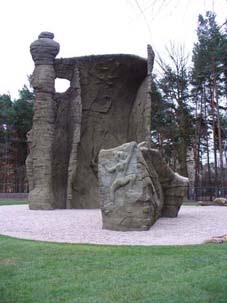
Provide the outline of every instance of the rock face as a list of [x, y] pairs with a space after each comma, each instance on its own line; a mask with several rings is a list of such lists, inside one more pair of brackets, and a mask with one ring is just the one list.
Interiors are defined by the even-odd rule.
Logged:
[[188, 179], [180, 176], [170, 169], [157, 150], [150, 149], [145, 142], [138, 145], [134, 141], [109, 150], [101, 150], [99, 156], [99, 173], [100, 195], [103, 223], [103, 228], [113, 230], [147, 230], [160, 216], [171, 217], [176, 217], [188, 188]]
[[100, 198], [103, 222], [103, 228], [113, 230], [148, 230], [155, 222], [160, 215], [163, 201], [159, 198], [149, 173], [149, 170], [140, 150], [135, 142], [131, 142], [109, 150], [101, 150], [99, 154], [99, 174]]
[[[59, 44], [53, 40], [53, 34], [46, 32], [39, 34], [39, 39], [31, 44], [31, 53], [36, 66], [32, 78], [32, 84], [36, 93], [35, 110], [33, 122], [33, 138], [27, 163], [28, 169], [29, 184], [33, 184], [29, 193], [30, 208], [35, 209], [70, 208], [99, 208], [98, 161], [98, 156], [100, 149], [108, 149], [126, 142], [148, 140], [150, 135], [150, 110], [151, 102], [148, 90], [147, 60], [131, 55], [106, 55], [59, 59], [54, 59], [59, 49]], [[70, 81], [70, 88], [64, 93], [55, 93], [55, 78], [63, 78]], [[149, 52], [150, 67], [154, 59], [153, 53]]]

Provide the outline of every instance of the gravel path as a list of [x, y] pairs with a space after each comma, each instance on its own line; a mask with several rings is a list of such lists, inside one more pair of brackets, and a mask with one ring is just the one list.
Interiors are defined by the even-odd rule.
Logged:
[[209, 206], [210, 207], [194, 206], [182, 206], [178, 218], [161, 218], [153, 225], [149, 231], [133, 232], [119, 232], [102, 230], [101, 215], [101, 211], [96, 209], [94, 210], [65, 210], [43, 211], [33, 211], [29, 210], [27, 205], [19, 205], [15, 206], [0, 206], [0, 234], [18, 238], [67, 243], [88, 243], [99, 244], [122, 245], [179, 245], [200, 244], [214, 236], [218, 236], [227, 234], [227, 207]]

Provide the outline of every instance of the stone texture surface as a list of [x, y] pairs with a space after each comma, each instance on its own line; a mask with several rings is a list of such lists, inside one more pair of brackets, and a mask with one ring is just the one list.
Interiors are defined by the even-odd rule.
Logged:
[[53, 152], [52, 148], [54, 136], [55, 122], [55, 104], [53, 98], [55, 79], [55, 72], [53, 64], [55, 56], [56, 56], [59, 50], [59, 44], [52, 40], [53, 35], [46, 33], [44, 39], [41, 33], [40, 38], [31, 44], [31, 52], [33, 59], [35, 62], [35, 67], [31, 81], [35, 91], [36, 99], [34, 109], [32, 136], [32, 142], [30, 145], [30, 154], [27, 160], [28, 165], [27, 172], [28, 170], [29, 183], [32, 187], [29, 194], [30, 208], [33, 209], [50, 209], [54, 208], [54, 198], [52, 184], [52, 164]]
[[[35, 111], [33, 123], [33, 141], [27, 161], [29, 182], [34, 184], [29, 195], [30, 207], [34, 209], [67, 208], [99, 208], [98, 165], [98, 154], [101, 148], [107, 149], [131, 141], [141, 141], [147, 139], [149, 127], [150, 100], [147, 89], [147, 60], [131, 55], [108, 55], [92, 56], [62, 59], [53, 59], [59, 49], [59, 44], [53, 40], [53, 34], [46, 32], [40, 34], [39, 39], [31, 44], [31, 53], [36, 66], [32, 78], [32, 83], [36, 94]], [[56, 77], [70, 80], [70, 87], [65, 93], [56, 93], [54, 86]]]
[[227, 206], [227, 199], [225, 198], [220, 197], [215, 199], [214, 199], [213, 203], [215, 204], [213, 205]]
[[[167, 164], [162, 157], [158, 150], [148, 148], [146, 143], [140, 146], [141, 150], [145, 160], [150, 170], [151, 171], [155, 170], [157, 174], [161, 187], [157, 192], [160, 192], [159, 196], [161, 201], [163, 199], [163, 206], [161, 210], [161, 216], [172, 217], [176, 217], [178, 213], [188, 189], [188, 178], [183, 177], [173, 171]], [[158, 182], [155, 183], [158, 184]]]
[[[149, 108], [145, 108], [147, 105], [147, 91], [148, 79], [146, 78], [143, 82], [138, 90], [130, 115], [129, 119], [128, 136], [128, 141], [134, 140], [137, 142], [146, 141], [147, 139], [147, 129], [146, 131], [147, 124], [147, 120], [144, 114], [144, 113], [148, 112], [149, 113], [150, 112]], [[149, 123], [148, 126], [149, 128]]]
[[51, 66], [54, 62], [54, 60], [59, 51], [60, 47], [59, 43], [53, 40], [54, 36], [54, 34], [49, 32], [43, 32], [38, 36], [38, 40], [35, 41], [31, 44], [30, 49], [32, 57], [35, 63], [35, 65], [47, 65], [51, 64]]
[[55, 198], [55, 208], [73, 208], [73, 203], [72, 199], [73, 193], [73, 183], [75, 178], [78, 158], [78, 146], [80, 142], [81, 132], [82, 107], [81, 100], [80, 77], [77, 67], [74, 72], [74, 76], [71, 82], [71, 86], [65, 94], [55, 94], [56, 110], [55, 131], [53, 145], [53, 157], [52, 161], [53, 175], [53, 190]]
[[149, 148], [147, 142], [142, 142], [138, 146], [136, 142], [130, 142], [109, 150], [101, 150], [99, 156], [99, 173], [100, 195], [103, 224], [103, 229], [118, 230], [124, 231], [129, 230], [147, 230], [160, 216], [169, 217], [176, 217], [188, 188], [188, 179], [178, 175], [172, 171], [163, 159], [158, 151], [153, 149]]
[[103, 228], [105, 229], [126, 231], [133, 230], [148, 230], [156, 221], [160, 214], [161, 202], [157, 195], [156, 190], [152, 182], [147, 165], [136, 142], [131, 142], [119, 146], [115, 148], [106, 150], [101, 150], [99, 154], [99, 173], [100, 195], [101, 206], [103, 222]]
[[[78, 208], [99, 208], [98, 162], [98, 154], [101, 148], [108, 149], [132, 140], [145, 140], [145, 129], [144, 116], [149, 109], [146, 103], [150, 101], [146, 98], [136, 102], [137, 92], [142, 86], [146, 96], [146, 78], [147, 66], [146, 60], [130, 55], [102, 55], [98, 56], [94, 56], [64, 59], [57, 59], [55, 62], [56, 77], [69, 79], [71, 84], [70, 89], [64, 93], [55, 95], [57, 109], [55, 127], [56, 130], [53, 150], [56, 159], [53, 163], [53, 169], [55, 177], [53, 181], [57, 204], [56, 208], [63, 208], [67, 207]], [[130, 131], [132, 118], [132, 107], [135, 112], [139, 112], [138, 122], [133, 131]], [[74, 98], [78, 98], [77, 95], [80, 96], [80, 106], [76, 101], [74, 110], [71, 110], [69, 103]], [[77, 160], [69, 169], [69, 158], [76, 158]], [[78, 144], [72, 150], [72, 139], [74, 135]], [[68, 170], [73, 169], [73, 173], [70, 182], [68, 182]], [[77, 108], [78, 111], [74, 120], [71, 117]], [[78, 86], [73, 84], [78, 77]], [[79, 77], [75, 75], [79, 73]]]
[[227, 242], [227, 236], [226, 234], [224, 235], [218, 236], [214, 236], [211, 238], [203, 242], [206, 244], [212, 243], [215, 244], [224, 244], [222, 243]]
[[198, 201], [197, 204], [199, 206], [227, 206], [227, 200], [226, 198], [218, 197], [220, 198], [216, 198], [212, 201]]

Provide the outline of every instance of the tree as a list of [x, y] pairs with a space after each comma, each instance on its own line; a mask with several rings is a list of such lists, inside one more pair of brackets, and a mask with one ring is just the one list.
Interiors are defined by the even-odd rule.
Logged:
[[163, 108], [163, 127], [158, 129], [162, 138], [161, 146], [170, 148], [170, 153], [175, 156], [180, 166], [178, 170], [182, 175], [187, 176], [187, 150], [192, 141], [193, 119], [191, 112], [189, 88], [189, 76], [187, 68], [187, 57], [185, 54], [183, 46], [177, 47], [173, 44], [170, 44], [170, 47], [166, 49], [168, 54], [169, 64], [165, 63], [159, 56], [159, 65], [162, 71], [162, 77], [157, 81], [157, 85], [161, 92]]
[[[215, 184], [217, 187], [218, 181], [218, 166], [217, 151], [219, 151], [220, 173], [220, 179], [222, 186], [224, 185], [222, 141], [221, 122], [221, 116], [220, 111], [222, 108], [220, 105], [221, 98], [226, 90], [226, 73], [225, 69], [226, 59], [226, 35], [222, 33], [216, 21], [216, 15], [212, 12], [207, 12], [205, 18], [200, 14], [198, 19], [199, 23], [197, 31], [198, 42], [194, 45], [193, 52], [193, 65], [192, 72], [193, 98], [196, 108], [196, 118], [197, 120], [196, 135], [197, 163], [199, 162], [199, 154], [202, 153], [202, 133], [201, 122], [203, 121], [206, 130], [205, 135], [205, 148], [207, 156], [208, 168], [210, 170], [210, 152], [211, 138], [213, 142], [213, 151], [215, 167]], [[199, 170], [199, 163], [197, 165], [197, 170]]]
[[[27, 156], [27, 152], [26, 133], [31, 129], [32, 125], [33, 107], [34, 95], [25, 85], [19, 92], [19, 99], [12, 101], [10, 95], [4, 95], [0, 96], [0, 168], [1, 166], [0, 175], [0, 181], [3, 185], [2, 191], [15, 191], [19, 185], [23, 181], [21, 181], [25, 176], [25, 160]], [[13, 189], [11, 183], [16, 184]]]
[[21, 138], [22, 139], [26, 139], [26, 134], [32, 127], [33, 108], [34, 96], [33, 92], [29, 91], [29, 89], [25, 85], [19, 92], [19, 99], [18, 99], [13, 102], [13, 110], [12, 119], [13, 119], [12, 123], [18, 134]]

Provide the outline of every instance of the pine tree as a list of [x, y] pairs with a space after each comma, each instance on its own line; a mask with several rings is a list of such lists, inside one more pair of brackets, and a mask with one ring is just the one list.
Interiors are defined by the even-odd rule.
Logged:
[[24, 182], [25, 172], [25, 161], [27, 154], [26, 134], [31, 128], [32, 124], [33, 108], [34, 95], [25, 85], [19, 92], [19, 99], [12, 101], [10, 95], [4, 95], [0, 96], [0, 191], [10, 192], [21, 190], [20, 185]]
[[[219, 151], [220, 173], [220, 183], [224, 186], [222, 140], [221, 126], [220, 109], [220, 99], [224, 93], [223, 78], [225, 75], [225, 69], [224, 65], [225, 59], [225, 52], [224, 47], [226, 44], [226, 36], [221, 33], [220, 28], [217, 23], [215, 14], [211, 12], [207, 12], [205, 18], [200, 14], [198, 19], [199, 23], [197, 31], [198, 42], [194, 45], [193, 52], [193, 59], [192, 80], [194, 100], [197, 110], [197, 118], [201, 119], [197, 121], [196, 135], [197, 165], [197, 175], [199, 175], [199, 154], [206, 150], [208, 166], [208, 170], [209, 180], [211, 180], [210, 175], [210, 150], [209, 148], [211, 140], [210, 134], [212, 133], [214, 162], [215, 166], [215, 185], [217, 188], [219, 182], [218, 175], [218, 164], [217, 151]], [[201, 134], [201, 121], [204, 121], [206, 132], [205, 134], [205, 149], [202, 150], [202, 141], [204, 138]]]

